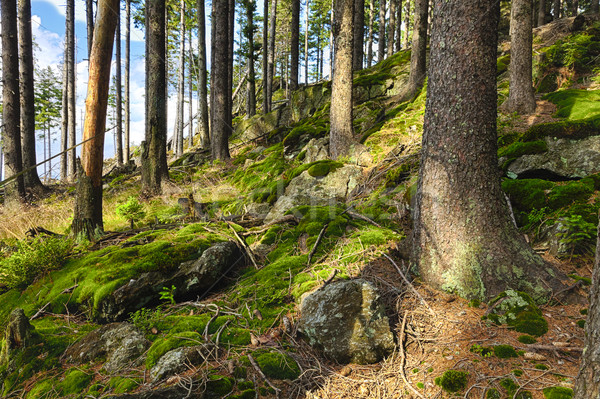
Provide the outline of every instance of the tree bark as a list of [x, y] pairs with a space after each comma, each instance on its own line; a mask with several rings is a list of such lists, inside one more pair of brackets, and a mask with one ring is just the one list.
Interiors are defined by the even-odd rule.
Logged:
[[[499, 18], [499, 3], [494, 0], [459, 2], [434, 0], [433, 7], [434, 11], [427, 99], [424, 121], [424, 130], [413, 236], [413, 263], [424, 282], [435, 288], [454, 293], [464, 298], [486, 300], [507, 289], [524, 291], [538, 300], [563, 287], [558, 278], [562, 273], [554, 269], [530, 248], [511, 220], [505, 198], [500, 186], [500, 171], [497, 165], [496, 94], [496, 72], [497, 26]], [[464, 35], [465, 29], [469, 29], [469, 35]]]
[[572, 7], [571, 16], [576, 16], [578, 15], [579, 7], [579, 1], [577, 0], [573, 0], [572, 3]]
[[411, 0], [406, 0], [405, 11], [405, 27], [404, 48], [407, 48], [406, 49], [410, 47], [410, 35], [409, 33], [411, 32], [410, 25], [411, 27], [410, 20], [410, 10]]
[[176, 139], [175, 141], [176, 145], [174, 150], [175, 156], [180, 157], [183, 153], [183, 147], [184, 141], [183, 137], [184, 105], [184, 92], [185, 70], [185, 0], [180, 0], [180, 16], [179, 33], [180, 37], [179, 50], [178, 76], [177, 93], [177, 108], [176, 127], [175, 131]]
[[[248, 45], [247, 61], [248, 65], [247, 90], [246, 107], [246, 118], [253, 117], [256, 113], [256, 91], [254, 61], [254, 14], [256, 5], [255, 5], [254, 0], [246, 0], [247, 35]], [[294, 45], [294, 32], [293, 9], [295, 3], [298, 3], [298, 18], [299, 16], [299, 0], [292, 0], [292, 58], [294, 57], [293, 53]], [[293, 89], [297, 88], [297, 83], [298, 65], [296, 63], [295, 80], [292, 84], [295, 85]], [[297, 63], [298, 53], [298, 33], [296, 29], [296, 61]], [[293, 76], [290, 80], [294, 80]]]
[[384, 59], [386, 48], [386, 37], [385, 39], [386, 31], [386, 25], [385, 21], [386, 11], [386, 0], [380, 0], [379, 17], [379, 27], [378, 50], [378, 63]]
[[199, 71], [199, 124], [198, 126], [200, 138], [200, 146], [207, 150], [210, 146], [209, 122], [208, 109], [208, 83], [206, 55], [206, 34], [205, 11], [204, 0], [197, 0], [198, 36], [198, 49]]
[[364, 26], [365, 22], [364, 17], [365, 0], [355, 0], [354, 7], [354, 25], [353, 38], [354, 42], [353, 63], [353, 70], [356, 71], [363, 69], [363, 62]]
[[269, 106], [267, 98], [267, 87], [268, 65], [268, 25], [269, 19], [268, 0], [263, 0], [263, 29], [262, 52], [262, 75], [263, 97], [263, 114], [269, 113]]
[[124, 158], [125, 163], [128, 165], [130, 160], [130, 121], [131, 117], [130, 110], [130, 60], [131, 56], [130, 49], [130, 35], [131, 13], [131, 0], [126, 0], [126, 18], [125, 59], [125, 75], [124, 79], [125, 87], [125, 135]]
[[188, 127], [188, 138], [189, 146], [191, 149], [194, 145], [194, 140], [193, 119], [194, 119], [192, 107], [193, 93], [193, 61], [192, 38], [192, 34], [191, 29], [188, 29], [188, 41], [189, 45], [188, 56], [188, 92], [189, 96], [188, 109], [189, 118]]
[[90, 59], [93, 41], [94, 21], [93, 4], [93, 0], [85, 0], [86, 8], [86, 18], [87, 38], [88, 60]]
[[[229, 33], [227, 29], [216, 29], [215, 34], [211, 41], [212, 42], [211, 49], [214, 61], [211, 67], [211, 94], [212, 98], [211, 111], [211, 125], [212, 133], [211, 142], [212, 158], [215, 160], [226, 160], [230, 159], [228, 144], [229, 131], [227, 111], [228, 95], [229, 91], [227, 87], [228, 83]], [[212, 11], [212, 24], [215, 26], [228, 26], [229, 12], [229, 0], [213, 0]]]
[[70, 179], [75, 179], [76, 171], [76, 166], [75, 162], [76, 156], [76, 150], [74, 147], [76, 143], [76, 97], [75, 76], [76, 72], [75, 55], [75, 19], [74, 15], [75, 7], [74, 0], [67, 0], [67, 51], [68, 55], [67, 64], [68, 86], [68, 140], [69, 146], [74, 148], [69, 151], [68, 164], [68, 172]]
[[537, 22], [537, 26], [541, 26], [545, 24], [546, 22], [546, 1], [544, 0], [538, 0], [538, 5]]
[[266, 89], [264, 93], [267, 99], [267, 109], [270, 113], [272, 106], [272, 99], [273, 85], [274, 73], [275, 51], [276, 18], [277, 16], [277, 0], [271, 0], [270, 20], [269, 29], [269, 42], [268, 57], [267, 78], [267, 82]]
[[510, 113], [515, 112], [526, 114], [534, 112], [536, 107], [535, 95], [532, 83], [532, 42], [533, 38], [531, 22], [532, 18], [532, 4], [531, 0], [513, 0], [511, 7], [511, 22], [510, 26], [511, 38], [511, 58], [509, 68], [509, 96], [502, 108], [504, 110]]
[[353, 30], [354, 0], [335, 0], [335, 18], [333, 27], [335, 51], [335, 65], [332, 86], [330, 119], [331, 123], [330, 140], [330, 153], [332, 159], [347, 155], [354, 140], [353, 134], [352, 113], [353, 61]]
[[375, 0], [369, 0], [369, 24], [368, 29], [367, 52], [367, 68], [371, 67], [373, 60], [373, 41], [374, 33], [373, 35], [374, 21], [374, 12], [375, 14], [374, 4]]
[[166, 117], [167, 99], [165, 49], [165, 0], [147, 0], [146, 5], [146, 100], [145, 140], [142, 144], [141, 152], [142, 162], [141, 178], [142, 182], [142, 194], [149, 196], [160, 194], [162, 181], [168, 179], [168, 171], [166, 149], [167, 134]]
[[94, 37], [89, 64], [89, 76], [86, 103], [86, 110], [83, 131], [82, 164], [78, 171], [78, 187], [72, 229], [72, 235], [92, 239], [103, 232], [102, 209], [102, 175], [104, 140], [112, 55], [116, 26], [118, 19], [116, 11], [119, 7], [119, 0], [99, 0], [98, 7], [98, 17], [94, 32]]
[[596, 14], [600, 12], [600, 1], [598, 0], [592, 0], [591, 5], [591, 12]]
[[228, 138], [232, 135], [233, 131], [232, 127], [233, 105], [233, 73], [234, 51], [235, 18], [235, 0], [229, 0], [229, 8], [228, 29], [229, 35], [228, 44], [229, 48], [227, 68], [228, 68], [227, 97], [227, 123], [228, 131], [227, 129]]
[[399, 52], [402, 48], [402, 43], [401, 39], [402, 39], [401, 35], [402, 29], [401, 30], [402, 24], [402, 6], [403, 8], [402, 0], [397, 0], [398, 2], [397, 8], [396, 29], [396, 33], [395, 38], [396, 42], [395, 47], [395, 52]]
[[120, 6], [117, 2], [118, 6], [114, 11], [117, 20], [116, 24], [115, 37], [116, 54], [115, 55], [116, 66], [115, 77], [115, 84], [116, 94], [115, 101], [116, 105], [115, 109], [116, 113], [116, 150], [115, 148], [117, 163], [119, 166], [123, 164], [123, 140], [122, 117], [122, 85], [121, 62], [121, 40], [120, 17]]
[[34, 74], [31, 17], [31, 5], [30, 0], [18, 0], [18, 29], [19, 53], [20, 103], [22, 162], [23, 169], [26, 170], [24, 174], [24, 180], [25, 188], [30, 190], [34, 193], [39, 194], [43, 193], [46, 189], [42, 184], [39, 178], [36, 166], [35, 110], [34, 97]]
[[553, 19], [556, 20], [560, 18], [561, 14], [561, 0], [554, 0], [553, 11]]
[[426, 76], [427, 35], [428, 27], [428, 22], [429, 0], [415, 0], [414, 21], [414, 25], [412, 42], [410, 72], [407, 87], [407, 92], [403, 98], [409, 99], [415, 96], [422, 86]]
[[[2, 0], [0, 7], [2, 31], [2, 68], [3, 90], [3, 136], [5, 179], [19, 174], [22, 170], [22, 159], [20, 129], [19, 69], [17, 53], [18, 54], [17, 21], [17, 15], [16, 0]], [[25, 195], [24, 180], [22, 174], [5, 186], [5, 205], [19, 205], [24, 199]]]
[[[68, 60], [68, 46], [65, 45], [63, 59], [63, 69], [62, 92], [61, 121], [61, 157], [60, 178], [64, 183], [68, 178], [68, 156], [67, 152], [68, 144], [68, 81], [68, 70], [67, 66]], [[67, 27], [65, 31], [69, 30]]]
[[389, 0], [389, 21], [388, 25], [387, 48], [387, 58], [394, 54], [394, 48], [396, 37], [395, 39], [396, 27], [396, 12], [397, 0]]
[[300, 13], [300, 0], [291, 0], [291, 31], [290, 54], [291, 59], [290, 64], [290, 89], [293, 91], [298, 89], [299, 61], [299, 51]]
[[[309, 9], [310, 0], [306, 0], [305, 21], [305, 41], [304, 45], [305, 65], [305, 84], [308, 85], [309, 83], [309, 76], [308, 72], [309, 68], [309, 53], [308, 49], [309, 47], [308, 43], [309, 33], [309, 27], [310, 7]], [[333, 9], [332, 14], [333, 16]]]

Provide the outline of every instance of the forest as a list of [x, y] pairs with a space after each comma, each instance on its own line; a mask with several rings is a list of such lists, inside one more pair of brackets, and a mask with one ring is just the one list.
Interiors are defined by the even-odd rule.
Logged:
[[182, 0], [70, 0], [60, 5], [40, 0], [1, 0], [2, 58], [0, 212], [0, 398], [385, 398], [585, 399], [600, 397], [600, 236], [600, 0], [213, 0], [209, 2]]

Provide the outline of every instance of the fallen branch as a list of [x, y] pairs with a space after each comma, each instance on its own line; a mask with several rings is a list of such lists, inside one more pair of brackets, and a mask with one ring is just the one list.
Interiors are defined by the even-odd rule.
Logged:
[[226, 221], [227, 225], [229, 226], [233, 233], [236, 239], [245, 251], [256, 269], [260, 269], [260, 268], [257, 263], [253, 253], [249, 246], [247, 244], [240, 236], [235, 230], [231, 223]]
[[408, 380], [406, 376], [404, 368], [405, 366], [405, 362], [406, 358], [404, 348], [404, 333], [406, 325], [407, 313], [406, 311], [403, 316], [402, 325], [401, 325], [399, 341], [399, 347], [401, 360], [400, 366], [401, 376], [406, 386], [418, 397], [422, 399], [426, 398], [412, 386]]
[[244, 236], [248, 236], [254, 234], [260, 234], [269, 230], [272, 226], [281, 224], [286, 223], [299, 223], [299, 222], [298, 218], [293, 215], [286, 215], [281, 218], [273, 221], [266, 224], [261, 228], [257, 230], [253, 230], [245, 232], [240, 235]]
[[219, 315], [220, 313], [220, 308], [217, 306], [215, 313], [208, 322], [205, 327], [203, 335], [204, 339], [208, 342], [209, 340], [208, 333], [210, 325]]
[[31, 320], [32, 320], [36, 319], [40, 317], [44, 314], [46, 309], [50, 304], [50, 302], [48, 302], [33, 315], [30, 319]]
[[276, 397], [279, 398], [279, 394], [281, 393], [281, 390], [275, 386], [269, 381], [260, 368], [252, 356], [252, 355], [248, 354], [247, 356], [250, 362], [254, 368], [261, 377], [276, 393]]
[[327, 228], [328, 228], [329, 222], [324, 225], [319, 234], [308, 257], [307, 264], [310, 265], [312, 258], [316, 252], [318, 246], [322, 239]]
[[580, 347], [572, 347], [553, 345], [541, 345], [533, 344], [521, 348], [524, 349], [538, 350], [553, 351], [578, 352], [582, 353], [584, 348]]
[[413, 285], [407, 278], [399, 267], [393, 260], [393, 259], [386, 254], [382, 255], [387, 258], [392, 264], [400, 275], [406, 284], [410, 287], [413, 292], [427, 308], [432, 316], [436, 316], [435, 312], [434, 312], [422, 296], [416, 289]]
[[382, 226], [371, 219], [365, 216], [358, 213], [347, 210], [346, 213], [353, 218], [365, 221], [379, 228], [383, 228]]
[[338, 270], [336, 269], [334, 269], [330, 275], [324, 282], [322, 286], [324, 287], [325, 286], [332, 282], [335, 277], [337, 274]]

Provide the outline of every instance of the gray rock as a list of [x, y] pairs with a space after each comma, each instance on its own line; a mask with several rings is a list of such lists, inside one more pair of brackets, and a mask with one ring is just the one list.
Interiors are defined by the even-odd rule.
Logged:
[[346, 201], [347, 197], [358, 184], [359, 180], [362, 175], [362, 168], [352, 165], [346, 165], [322, 177], [311, 177], [306, 170], [291, 181], [287, 187], [283, 196], [280, 196], [264, 220], [266, 224], [281, 217], [288, 211], [293, 208], [300, 205], [327, 206]]
[[303, 163], [310, 163], [318, 161], [323, 160], [329, 159], [328, 151], [329, 145], [329, 138], [320, 138], [318, 139], [311, 139], [306, 146], [302, 147], [302, 151], [306, 151]]
[[600, 136], [592, 136], [581, 140], [557, 139], [550, 137], [545, 138], [548, 148], [547, 152], [539, 154], [525, 155], [517, 159], [509, 165], [507, 171], [515, 174], [520, 177], [552, 176], [564, 178], [583, 178], [600, 171]]
[[199, 259], [182, 263], [178, 269], [172, 270], [150, 272], [141, 274], [138, 279], [131, 280], [126, 284], [116, 289], [113, 293], [102, 300], [98, 307], [97, 321], [104, 322], [120, 321], [127, 318], [129, 314], [138, 310], [159, 303], [159, 292], [165, 287], [175, 286], [174, 296], [176, 300], [184, 300], [203, 296], [227, 273], [235, 267], [244, 265], [245, 259], [236, 244], [232, 242], [222, 242], [214, 245], [205, 251]]
[[348, 281], [338, 281], [330, 284], [308, 295], [302, 302], [299, 328], [311, 345], [320, 349], [328, 356], [341, 363], [352, 362], [362, 364], [375, 363], [394, 350], [394, 338], [389, 325], [389, 320], [386, 315], [377, 290], [370, 282], [360, 279]]
[[115, 372], [127, 367], [136, 366], [142, 363], [145, 357], [145, 351], [149, 347], [150, 343], [138, 329], [133, 325], [129, 323], [111, 323], [100, 328], [88, 334], [66, 350], [63, 356], [67, 362], [80, 364], [86, 362], [102, 357], [107, 358], [103, 368], [110, 373]]
[[207, 357], [214, 346], [209, 344], [201, 345], [187, 347], [182, 347], [174, 349], [164, 354], [150, 371], [150, 377], [152, 382], [156, 382], [163, 379], [166, 379], [174, 375], [178, 374], [187, 370], [189, 364], [197, 364], [201, 362]]
[[34, 330], [33, 326], [31, 325], [22, 308], [16, 308], [10, 314], [4, 337], [4, 345], [2, 345], [2, 351], [0, 354], [0, 364], [6, 364], [10, 362], [11, 355], [15, 350], [22, 349], [30, 345], [32, 340], [32, 334]]

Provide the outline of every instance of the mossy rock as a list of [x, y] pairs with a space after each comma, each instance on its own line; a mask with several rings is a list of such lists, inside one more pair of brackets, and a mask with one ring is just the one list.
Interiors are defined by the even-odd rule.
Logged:
[[558, 209], [566, 206], [574, 202], [583, 202], [588, 200], [594, 192], [594, 182], [589, 180], [585, 181], [573, 181], [563, 185], [555, 185], [551, 190], [548, 196], [548, 205], [553, 209]]
[[202, 336], [198, 332], [192, 331], [185, 332], [176, 332], [162, 339], [157, 339], [147, 351], [146, 364], [147, 369], [151, 369], [162, 356], [171, 350], [184, 346], [192, 346], [197, 344], [197, 342], [202, 340]]
[[65, 395], [76, 394], [84, 391], [84, 390], [89, 384], [93, 378], [93, 374], [88, 374], [78, 369], [72, 369], [67, 371], [64, 378], [58, 385], [61, 392]]
[[344, 165], [340, 162], [326, 160], [324, 161], [318, 161], [313, 164], [308, 169], [308, 174], [313, 177], [323, 177], [343, 166]]
[[527, 294], [523, 292], [511, 290], [507, 290], [500, 294], [490, 302], [490, 306], [494, 308], [487, 318], [497, 324], [506, 324], [519, 332], [538, 337], [544, 335], [548, 330], [548, 325], [541, 312], [536, 305], [534, 300]]
[[504, 148], [501, 148], [498, 152], [498, 157], [506, 157], [512, 159], [520, 157], [524, 155], [536, 154], [543, 153], [548, 151], [548, 147], [547, 143], [543, 140], [538, 140], [534, 141], [524, 142], [518, 141], [513, 143]]
[[27, 396], [28, 399], [40, 399], [48, 397], [49, 392], [55, 389], [58, 383], [55, 379], [48, 379], [39, 382], [34, 385], [28, 393]]
[[558, 80], [559, 74], [554, 71], [546, 74], [537, 81], [536, 86], [536, 93], [548, 93], [556, 91], [559, 87], [558, 84]]
[[235, 379], [220, 375], [210, 375], [206, 383], [206, 390], [211, 393], [219, 395], [222, 397], [226, 395], [231, 392], [234, 386]]
[[140, 382], [136, 380], [131, 378], [119, 377], [114, 377], [109, 380], [108, 385], [112, 390], [113, 393], [118, 394], [130, 392], [139, 386]]
[[279, 352], [256, 351], [253, 356], [256, 362], [263, 372], [266, 377], [270, 378], [283, 380], [285, 379], [290, 380], [294, 380], [300, 376], [300, 369], [296, 362], [289, 355]]
[[543, 394], [546, 399], [571, 399], [573, 396], [573, 390], [565, 387], [556, 386], [554, 387], [548, 387], [543, 389]]
[[469, 374], [468, 372], [457, 370], [448, 370], [441, 375], [435, 379], [435, 384], [441, 387], [445, 392], [453, 393], [464, 390], [466, 388]]
[[524, 141], [531, 141], [541, 139], [545, 137], [564, 138], [576, 140], [585, 138], [590, 136], [597, 135], [600, 128], [600, 118], [596, 117], [574, 121], [564, 121], [538, 124], [531, 127], [522, 135], [521, 140]]
[[516, 209], [522, 212], [529, 212], [534, 209], [541, 209], [547, 206], [547, 196], [546, 192], [552, 189], [555, 185], [555, 183], [549, 181], [538, 179], [523, 179], [515, 180], [507, 179], [502, 182], [502, 188], [507, 194]]

